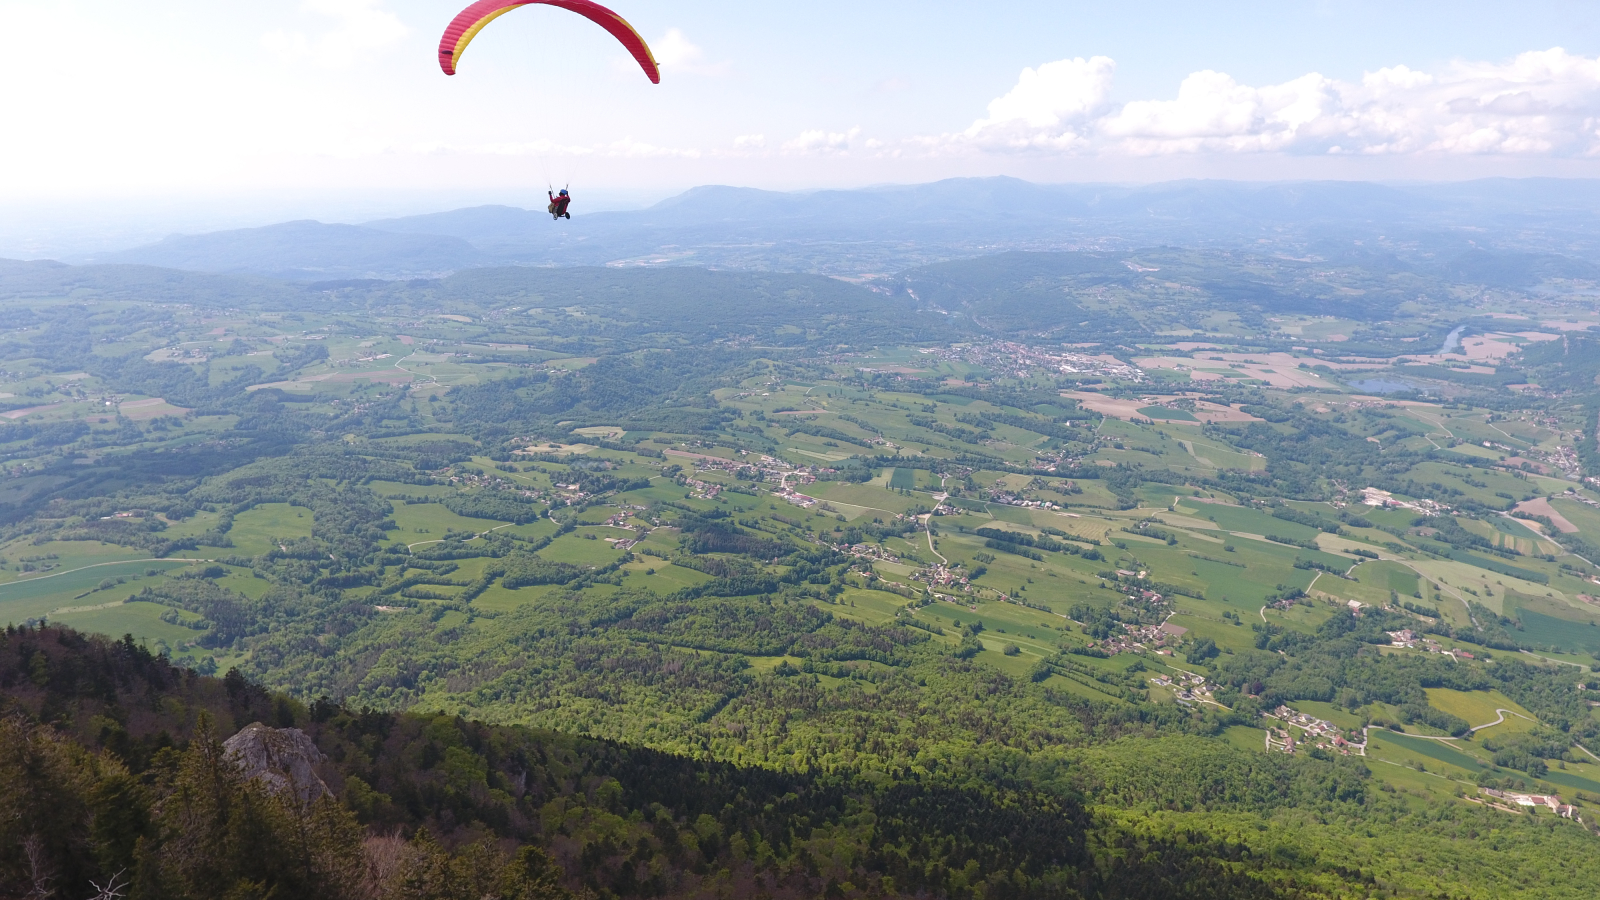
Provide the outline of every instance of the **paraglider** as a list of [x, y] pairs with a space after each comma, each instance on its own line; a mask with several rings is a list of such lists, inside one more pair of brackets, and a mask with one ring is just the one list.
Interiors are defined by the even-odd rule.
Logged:
[[558, 195], [548, 192], [550, 200], [548, 211], [552, 214], [554, 219], [558, 220], [564, 217], [570, 220], [571, 216], [567, 209], [571, 199], [567, 188], [563, 188]]
[[[619, 41], [630, 52], [652, 83], [660, 84], [659, 67], [648, 45], [633, 27], [617, 13], [591, 0], [478, 0], [456, 15], [445, 30], [438, 48], [439, 65], [446, 75], [455, 75], [462, 56], [468, 46], [483, 28], [496, 18], [520, 6], [535, 5], [549, 5], [579, 14], [599, 25]], [[554, 220], [571, 219], [569, 208], [571, 198], [568, 189], [564, 187], [557, 196], [553, 189], [549, 191], [549, 212]]]
[[659, 68], [648, 45], [626, 20], [611, 10], [591, 0], [478, 0], [457, 15], [444, 32], [438, 51], [440, 66], [446, 75], [454, 75], [462, 55], [469, 44], [490, 21], [517, 7], [529, 5], [550, 5], [582, 15], [604, 28], [627, 48], [653, 83], [660, 84]]

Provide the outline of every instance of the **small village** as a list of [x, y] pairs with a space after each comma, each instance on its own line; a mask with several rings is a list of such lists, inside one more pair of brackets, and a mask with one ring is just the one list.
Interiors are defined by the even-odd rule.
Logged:
[[[1267, 750], [1293, 754], [1303, 746], [1346, 755], [1366, 756], [1366, 740], [1358, 731], [1341, 729], [1334, 723], [1299, 712], [1286, 705], [1282, 705], [1271, 711], [1261, 713], [1265, 717], [1282, 721], [1283, 725], [1269, 725], [1266, 740]], [[1297, 741], [1295, 734], [1297, 730], [1301, 736]]]
[[1564, 445], [1556, 447], [1553, 451], [1546, 451], [1535, 447], [1518, 451], [1513, 455], [1532, 460], [1536, 463], [1557, 471], [1564, 477], [1578, 481], [1582, 475], [1582, 466], [1575, 447]]
[[1188, 631], [1184, 627], [1165, 623], [1144, 625], [1123, 623], [1124, 634], [1110, 636], [1101, 641], [1091, 642], [1090, 646], [1112, 655], [1123, 653], [1136, 653], [1151, 651], [1167, 656], [1172, 655], [1172, 649]]
[[[790, 486], [791, 480], [801, 485], [814, 483], [822, 470], [815, 467], [797, 467], [771, 456], [761, 455], [759, 465], [740, 459], [727, 459], [720, 457], [676, 451], [667, 451], [671, 456], [692, 458], [696, 471], [718, 471], [732, 473], [737, 479], [776, 483], [775, 496], [798, 507], [809, 509], [821, 502], [816, 498], [802, 494]], [[714, 499], [725, 489], [723, 485], [685, 476], [682, 483], [692, 489], [692, 496], [703, 499]]]
[[698, 499], [714, 499], [723, 491], [723, 486], [719, 483], [702, 481], [691, 477], [683, 477], [682, 482], [683, 486], [691, 488], [691, 497]]
[[960, 572], [941, 563], [921, 568], [910, 576], [911, 580], [925, 583], [932, 587], [943, 587], [968, 593], [972, 590], [967, 577]]

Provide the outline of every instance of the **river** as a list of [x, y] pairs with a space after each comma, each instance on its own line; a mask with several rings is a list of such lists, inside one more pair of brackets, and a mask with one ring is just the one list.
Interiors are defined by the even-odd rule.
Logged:
[[1454, 352], [1460, 348], [1461, 344], [1460, 337], [1467, 325], [1458, 325], [1455, 329], [1450, 332], [1445, 339], [1444, 343], [1437, 353], [1442, 355]]

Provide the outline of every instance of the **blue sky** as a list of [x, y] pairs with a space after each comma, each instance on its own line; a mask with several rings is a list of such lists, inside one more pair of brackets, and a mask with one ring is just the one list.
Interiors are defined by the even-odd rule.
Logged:
[[603, 31], [569, 13], [534, 6], [493, 22], [470, 48], [456, 78], [442, 76], [434, 59], [439, 33], [465, 0], [286, 0], [250, 4], [207, 0], [0, 0], [0, 31], [12, 36], [0, 65], [0, 111], [10, 134], [0, 145], [0, 197], [14, 209], [101, 203], [213, 204], [338, 218], [489, 201], [529, 202], [548, 180], [571, 180], [607, 203], [644, 200], [712, 181], [791, 190], [1005, 173], [1041, 181], [1150, 181], [1181, 177], [1414, 179], [1600, 174], [1600, 31], [1591, 2], [1002, 2], [615, 0], [614, 6], [650, 40], [662, 61], [663, 84], [653, 87]]

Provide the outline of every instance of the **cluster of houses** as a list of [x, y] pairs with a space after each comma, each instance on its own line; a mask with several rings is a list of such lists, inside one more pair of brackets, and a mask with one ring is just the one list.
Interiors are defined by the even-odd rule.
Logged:
[[1346, 733], [1333, 723], [1298, 711], [1286, 705], [1281, 705], [1266, 715], [1283, 721], [1301, 729], [1307, 737], [1315, 740], [1326, 738], [1341, 747], [1352, 746], [1364, 751], [1365, 747], [1364, 740], [1355, 743], [1356, 732]]
[[1408, 629], [1403, 629], [1386, 633], [1391, 639], [1391, 647], [1411, 649], [1420, 649], [1432, 653], [1439, 653], [1459, 659], [1475, 659], [1474, 655], [1468, 651], [1452, 648], [1445, 648], [1437, 641], [1424, 635], [1419, 635]]
[[704, 481], [690, 477], [684, 477], [682, 481], [683, 485], [690, 488], [692, 497], [702, 499], [714, 499], [722, 492], [723, 486], [717, 483]]
[[853, 545], [837, 544], [834, 549], [860, 558], [894, 563], [899, 562], [899, 558], [890, 553], [884, 546], [877, 544], [864, 542]]
[[1437, 642], [1423, 636], [1418, 635], [1408, 628], [1395, 631], [1385, 632], [1390, 638], [1392, 647], [1412, 649], [1416, 649], [1419, 644], [1438, 646]]
[[816, 470], [812, 467], [796, 467], [780, 459], [766, 455], [759, 455], [759, 462], [749, 462], [749, 451], [740, 451], [741, 458], [727, 458], [668, 450], [668, 456], [691, 457], [696, 471], [723, 471], [745, 480], [781, 483], [789, 479], [796, 479], [802, 483], [813, 483], [816, 479]]
[[572, 505], [586, 499], [591, 495], [581, 490], [578, 484], [565, 485], [552, 483], [553, 490], [549, 493], [517, 484], [495, 475], [480, 473], [466, 468], [448, 476], [448, 482], [454, 486], [511, 491], [520, 496], [533, 500], [548, 502], [552, 505]]
[[[1284, 704], [1269, 712], [1264, 712], [1262, 716], [1282, 721], [1283, 725], [1272, 725], [1268, 727], [1267, 749], [1292, 754], [1301, 746], [1306, 745], [1345, 755], [1365, 755], [1366, 745], [1364, 738], [1358, 738], [1358, 732], [1346, 732], [1333, 723], [1295, 710]], [[1297, 730], [1301, 737], [1295, 738]]]
[[1569, 478], [1578, 479], [1582, 473], [1582, 468], [1575, 448], [1571, 446], [1558, 446], [1552, 451], [1544, 451], [1537, 448], [1530, 448], [1514, 454], [1556, 469]]
[[1148, 625], [1123, 623], [1124, 634], [1109, 636], [1100, 642], [1091, 642], [1091, 646], [1113, 655], [1126, 652], [1135, 653], [1152, 649], [1160, 655], [1172, 655], [1171, 647], [1176, 644], [1186, 632], [1186, 628], [1165, 623]]
[[[727, 471], [742, 479], [777, 483], [774, 495], [792, 504], [807, 509], [817, 505], [820, 500], [801, 493], [790, 486], [791, 481], [801, 485], [815, 483], [818, 470], [811, 467], [795, 467], [777, 458], [762, 455], [758, 464], [739, 459], [726, 459], [710, 456], [696, 456], [694, 465], [697, 471]], [[723, 486], [693, 478], [685, 478], [683, 482], [694, 490], [694, 496], [711, 499], [723, 491]]]
[[[1561, 495], [1563, 499], [1567, 499], [1575, 501], [1596, 509], [1600, 509], [1600, 503], [1577, 491], [1569, 488]], [[1600, 479], [1592, 477], [1586, 477], [1581, 480], [1595, 486], [1600, 486]]]
[[920, 569], [910, 576], [912, 580], [924, 582], [931, 587], [944, 587], [969, 593], [971, 589], [967, 577], [943, 564], [935, 564]]
[[1149, 679], [1153, 684], [1171, 689], [1180, 704], [1189, 705], [1199, 702], [1219, 705], [1214, 697], [1215, 687], [1200, 675], [1179, 670], [1175, 676], [1158, 675]]
[[[1544, 807], [1560, 817], [1582, 822], [1577, 809], [1573, 805], [1565, 804], [1558, 795], [1545, 795], [1508, 792], [1484, 787], [1479, 789], [1481, 795], [1492, 798], [1489, 805], [1509, 811], [1517, 811], [1501, 804], [1506, 803], [1514, 804], [1519, 807], [1530, 808]], [[1503, 801], [1499, 804], [1492, 801]]]
[[1017, 507], [1056, 510], [1065, 508], [1051, 501], [1029, 500], [1021, 495], [1006, 489], [998, 489], [985, 492], [984, 497], [988, 501]]
[[629, 520], [637, 513], [647, 512], [647, 507], [634, 504], [620, 504], [616, 507], [619, 511], [610, 516], [603, 524], [607, 526], [630, 528]]
[[802, 494], [790, 488], [786, 484], [782, 484], [778, 490], [774, 492], [776, 496], [798, 507], [808, 509], [816, 505], [820, 502], [817, 498]]
[[1155, 606], [1162, 605], [1165, 601], [1164, 595], [1160, 593], [1146, 589], [1140, 588], [1136, 588], [1128, 594], [1127, 599], [1133, 602], [1142, 602], [1148, 605]]
[[1024, 378], [1040, 370], [1057, 373], [1091, 375], [1130, 381], [1142, 381], [1146, 378], [1142, 370], [1108, 354], [1097, 355], [1069, 352], [1051, 352], [1038, 347], [1006, 341], [954, 345], [932, 351], [938, 358], [980, 365], [996, 373]]
[[1062, 451], [1052, 455], [1041, 453], [1032, 460], [1031, 465], [1033, 469], [1042, 473], [1057, 473], [1061, 468], [1073, 469], [1081, 465], [1081, 458]]

